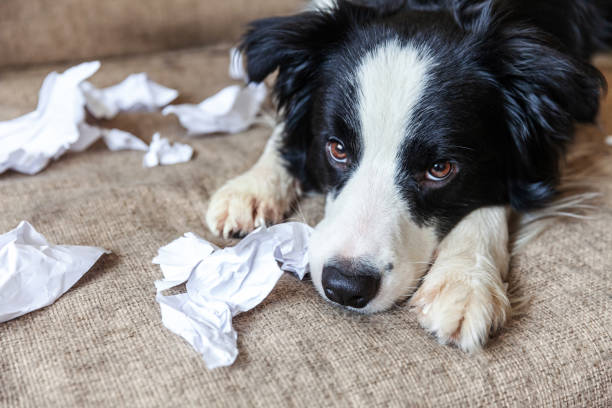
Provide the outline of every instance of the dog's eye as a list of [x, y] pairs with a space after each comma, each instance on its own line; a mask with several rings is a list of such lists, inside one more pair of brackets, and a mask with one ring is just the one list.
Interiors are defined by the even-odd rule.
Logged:
[[454, 165], [449, 161], [442, 161], [436, 163], [428, 170], [427, 175], [427, 179], [434, 181], [441, 181], [446, 179], [453, 173], [454, 169]]
[[343, 144], [336, 140], [330, 140], [327, 144], [327, 151], [332, 160], [337, 163], [342, 164], [346, 164], [348, 160], [348, 156], [345, 148]]

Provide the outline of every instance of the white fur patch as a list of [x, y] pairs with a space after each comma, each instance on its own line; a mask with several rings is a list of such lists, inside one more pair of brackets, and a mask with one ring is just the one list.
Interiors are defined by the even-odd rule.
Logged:
[[438, 257], [410, 304], [416, 307], [419, 323], [434, 335], [441, 344], [454, 344], [466, 352], [478, 351], [488, 339], [490, 332], [503, 326], [510, 312], [510, 303], [507, 293], [506, 277], [509, 264], [509, 256], [508, 211], [503, 207], [489, 207], [477, 210], [466, 217], [450, 232], [440, 244]]
[[265, 224], [281, 222], [293, 202], [299, 194], [297, 182], [284, 166], [279, 153], [279, 146], [283, 132], [284, 126], [278, 125], [268, 142], [264, 152], [256, 164], [247, 172], [229, 181], [213, 195], [210, 201], [206, 217], [209, 228], [215, 235], [222, 236], [227, 239], [235, 235], [244, 235]]
[[409, 131], [412, 112], [421, 96], [427, 81], [428, 72], [433, 64], [431, 60], [416, 48], [409, 45], [403, 45], [397, 40], [390, 40], [377, 48], [366, 57], [359, 68], [357, 75], [359, 98], [359, 113], [361, 125], [361, 132], [365, 155], [362, 162], [371, 161], [391, 167], [393, 172], [397, 171], [398, 160], [378, 162], [375, 160], [385, 158], [396, 158], [402, 144], [410, 135]]
[[[403, 45], [397, 40], [390, 40], [376, 48], [365, 57], [357, 70], [355, 80], [358, 93], [358, 117], [362, 149], [362, 156], [357, 168], [337, 197], [328, 196], [325, 218], [317, 227], [311, 241], [311, 273], [315, 286], [323, 294], [321, 279], [323, 266], [333, 258], [365, 258], [383, 272], [379, 294], [361, 312], [374, 312], [388, 308], [401, 298], [412, 293], [418, 280], [426, 270], [437, 241], [433, 229], [421, 228], [412, 221], [407, 203], [403, 200], [396, 181], [400, 160], [400, 150], [406, 139], [410, 137], [410, 121], [413, 110], [423, 92], [431, 62], [423, 53], [409, 45]], [[394, 265], [391, 270], [386, 265]]]

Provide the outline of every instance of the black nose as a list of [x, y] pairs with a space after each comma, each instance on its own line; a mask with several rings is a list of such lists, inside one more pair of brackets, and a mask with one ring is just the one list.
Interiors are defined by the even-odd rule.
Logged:
[[341, 305], [357, 308], [363, 308], [375, 297], [380, 285], [380, 275], [373, 269], [366, 265], [350, 263], [345, 265], [339, 264], [331, 264], [324, 267], [322, 274], [322, 285], [326, 296], [332, 301]]

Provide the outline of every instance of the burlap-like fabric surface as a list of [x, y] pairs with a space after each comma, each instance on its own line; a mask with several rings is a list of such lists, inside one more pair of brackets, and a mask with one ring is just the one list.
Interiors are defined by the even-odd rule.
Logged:
[[305, 4], [306, 0], [51, 0], [1, 0], [0, 5], [0, 66], [10, 66], [105, 57], [207, 45], [236, 40], [244, 30], [244, 26], [252, 19], [293, 13]]
[[[323, 302], [310, 284], [286, 275], [262, 305], [234, 320], [239, 334], [239, 356], [234, 366], [209, 372], [195, 350], [162, 326], [153, 283], [162, 274], [151, 262], [159, 247], [189, 231], [211, 238], [203, 223], [209, 195], [224, 182], [248, 168], [260, 154], [270, 130], [260, 127], [239, 135], [205, 137], [187, 141], [176, 119], [155, 114], [127, 114], [104, 126], [118, 126], [149, 140], [155, 130], [172, 139], [192, 144], [198, 153], [190, 163], [144, 170], [140, 152], [110, 152], [100, 143], [84, 153], [66, 155], [36, 177], [11, 173], [0, 176], [0, 231], [6, 232], [26, 218], [53, 243], [103, 246], [111, 251], [71, 290], [52, 306], [0, 325], [0, 406], [12, 407], [73, 406], [305, 406], [588, 406], [603, 407], [612, 404], [612, 283], [612, 199], [607, 195], [593, 220], [557, 222], [513, 260], [512, 276], [531, 299], [521, 316], [516, 317], [477, 355], [470, 356], [452, 348], [440, 346], [420, 328], [406, 304], [380, 315], [362, 316], [346, 313]], [[93, 82], [100, 86], [112, 84], [133, 72], [147, 71], [157, 82], [180, 89], [182, 102], [198, 102], [227, 84], [227, 49], [175, 52], [105, 62]], [[33, 110], [43, 77], [51, 69], [65, 66], [2, 72], [0, 84], [0, 120]], [[314, 198], [303, 201], [300, 212], [313, 224], [320, 213], [321, 199]], [[608, 98], [602, 113], [603, 126], [612, 130], [612, 99]], [[612, 79], [612, 62], [601, 59], [600, 65]], [[612, 173], [599, 188], [612, 194]]]

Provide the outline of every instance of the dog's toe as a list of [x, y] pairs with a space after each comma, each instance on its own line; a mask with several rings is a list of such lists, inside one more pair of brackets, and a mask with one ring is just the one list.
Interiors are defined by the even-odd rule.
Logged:
[[209, 228], [214, 234], [226, 238], [241, 238], [255, 229], [267, 223], [277, 223], [281, 221], [289, 205], [284, 197], [275, 191], [271, 191], [271, 184], [263, 182], [253, 175], [247, 173], [229, 182], [213, 195], [210, 201], [206, 219]]
[[510, 309], [510, 305], [503, 284], [498, 285], [493, 282], [483, 285], [479, 283], [475, 285], [468, 279], [453, 280], [445, 279], [426, 279], [424, 283], [414, 296], [411, 303], [416, 309], [419, 322], [424, 328], [434, 335], [441, 344], [452, 344], [467, 352], [475, 352], [482, 348], [488, 339], [491, 331], [503, 326]]

